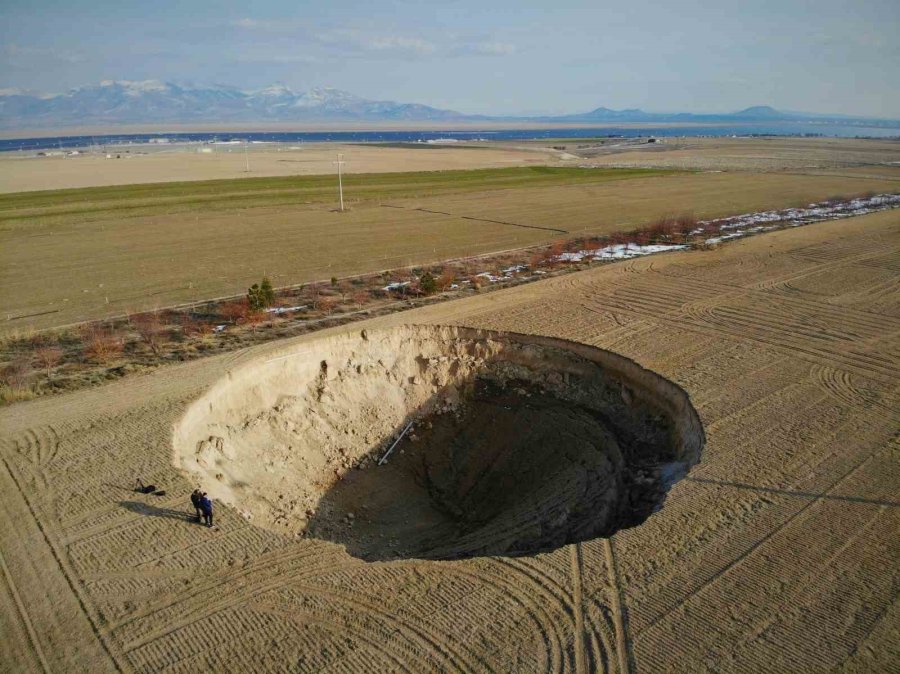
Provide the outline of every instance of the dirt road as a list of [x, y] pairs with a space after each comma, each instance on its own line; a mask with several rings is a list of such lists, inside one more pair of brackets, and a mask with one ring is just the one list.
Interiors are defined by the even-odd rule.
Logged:
[[[164, 369], [102, 388], [11, 407], [0, 412], [0, 629], [4, 635], [0, 669], [6, 671], [502, 671], [821, 671], [888, 672], [899, 666], [900, 518], [897, 427], [900, 420], [900, 215], [889, 212], [763, 235], [708, 252], [681, 253], [619, 263], [561, 278], [353, 325], [354, 332], [409, 323], [453, 324], [559, 337], [617, 352], [673, 381], [688, 393], [708, 437], [700, 463], [672, 489], [662, 509], [637, 528], [540, 554], [447, 561], [400, 560], [366, 563], [329, 541], [280, 535], [253, 525], [230, 508], [217, 507], [218, 529], [208, 530], [188, 521], [190, 482], [174, 465], [172, 432], [187, 407], [237, 365], [311, 348], [329, 332]], [[146, 496], [129, 491], [136, 476], [165, 488], [165, 496]]]

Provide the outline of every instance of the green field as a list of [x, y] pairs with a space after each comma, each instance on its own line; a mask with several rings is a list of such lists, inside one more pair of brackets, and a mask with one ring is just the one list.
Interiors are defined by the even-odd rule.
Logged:
[[[337, 199], [337, 181], [334, 175], [295, 176], [136, 185], [0, 194], [0, 226], [25, 220], [28, 224], [39, 224], [46, 218], [87, 219], [115, 214], [128, 216], [181, 213], [198, 210], [203, 211], [325, 203], [335, 203]], [[345, 201], [348, 205], [361, 204], [386, 200], [492, 190], [561, 185], [591, 184], [676, 173], [668, 170], [603, 168], [591, 169], [548, 167], [539, 166], [492, 169], [399, 173], [348, 174], [343, 177]]]

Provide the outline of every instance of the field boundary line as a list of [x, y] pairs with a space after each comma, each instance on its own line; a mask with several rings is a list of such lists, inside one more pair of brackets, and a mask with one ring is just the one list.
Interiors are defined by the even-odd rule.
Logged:
[[536, 225], [530, 225], [518, 223], [471, 216], [467, 216], [443, 211], [434, 210], [422, 207], [416, 207], [412, 208], [400, 205], [388, 204], [381, 204], [382, 207], [387, 207], [402, 210], [410, 210], [423, 212], [433, 214], [448, 216], [465, 220], [490, 223], [522, 228], [554, 232], [562, 234], [572, 234], [573, 232], [559, 228], [555, 228]]

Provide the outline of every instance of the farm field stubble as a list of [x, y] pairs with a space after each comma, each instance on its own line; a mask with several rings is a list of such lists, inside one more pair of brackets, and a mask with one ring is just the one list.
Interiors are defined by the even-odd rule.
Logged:
[[333, 179], [321, 177], [288, 180], [283, 178], [103, 188], [91, 190], [7, 195], [0, 197], [2, 260], [0, 310], [5, 330], [43, 328], [240, 293], [266, 273], [278, 287], [535, 245], [562, 238], [626, 230], [663, 216], [689, 213], [702, 218], [799, 205], [841, 194], [896, 190], [898, 182], [883, 179], [790, 175], [706, 173], [682, 174], [613, 169], [567, 169], [536, 167], [498, 170], [354, 176], [346, 182], [352, 209], [341, 214], [333, 209]]
[[[251, 145], [246, 157], [242, 146], [220, 146], [215, 152], [199, 154], [196, 146], [162, 149], [147, 145], [111, 147], [95, 154], [88, 153], [73, 157], [23, 157], [11, 152], [0, 154], [0, 193], [134, 184], [235, 179], [248, 177], [304, 176], [335, 173], [335, 153], [344, 153], [345, 169], [348, 174], [415, 171], [454, 170], [504, 167], [556, 163], [559, 153], [541, 148], [463, 147], [428, 145], [398, 148], [375, 145], [316, 143], [299, 146], [283, 145]], [[105, 159], [106, 152], [117, 155], [122, 159]], [[251, 173], [245, 172], [249, 160]]]
[[900, 140], [760, 137], [756, 138], [662, 138], [660, 143], [635, 146], [617, 145], [616, 141], [605, 141], [593, 148], [578, 149], [580, 145], [591, 145], [572, 140], [565, 141], [567, 151], [583, 154], [587, 164], [601, 166], [653, 167], [679, 169], [744, 171], [775, 171], [813, 173], [823, 169], [839, 172], [848, 168], [864, 167], [871, 173], [892, 172], [900, 159]]
[[[556, 337], [615, 351], [675, 382], [689, 394], [708, 436], [700, 463], [671, 490], [662, 509], [639, 527], [539, 554], [439, 562], [410, 559], [368, 564], [326, 541], [278, 535], [246, 521], [230, 508], [218, 507], [219, 531], [206, 530], [188, 521], [190, 481], [173, 463], [173, 427], [194, 400], [233, 371], [298, 351], [320, 348], [342, 328], [164, 369], [147, 376], [0, 410], [0, 549], [0, 622], [12, 646], [0, 652], [0, 668], [25, 672], [78, 667], [95, 671], [301, 670], [520, 671], [693, 671], [890, 672], [900, 663], [900, 613], [897, 602], [900, 517], [897, 429], [900, 405], [900, 286], [900, 216], [891, 211], [761, 235], [711, 251], [678, 253], [617, 263], [541, 282], [356, 324], [370, 335], [401, 325], [458, 325]], [[166, 489], [165, 497], [138, 495], [128, 490], [137, 475]]]

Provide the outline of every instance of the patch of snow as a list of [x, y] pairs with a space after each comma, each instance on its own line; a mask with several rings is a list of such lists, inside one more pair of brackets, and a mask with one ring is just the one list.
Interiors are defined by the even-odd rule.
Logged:
[[278, 315], [282, 314], [301, 310], [306, 309], [309, 305], [298, 305], [300, 306], [284, 307], [274, 307], [265, 309], [266, 312]]
[[643, 245], [628, 243], [609, 246], [596, 250], [586, 250], [564, 253], [555, 258], [561, 262], [579, 262], [587, 259], [606, 260], [629, 259], [635, 257], [677, 250], [682, 250], [689, 247], [685, 245], [665, 244]]

